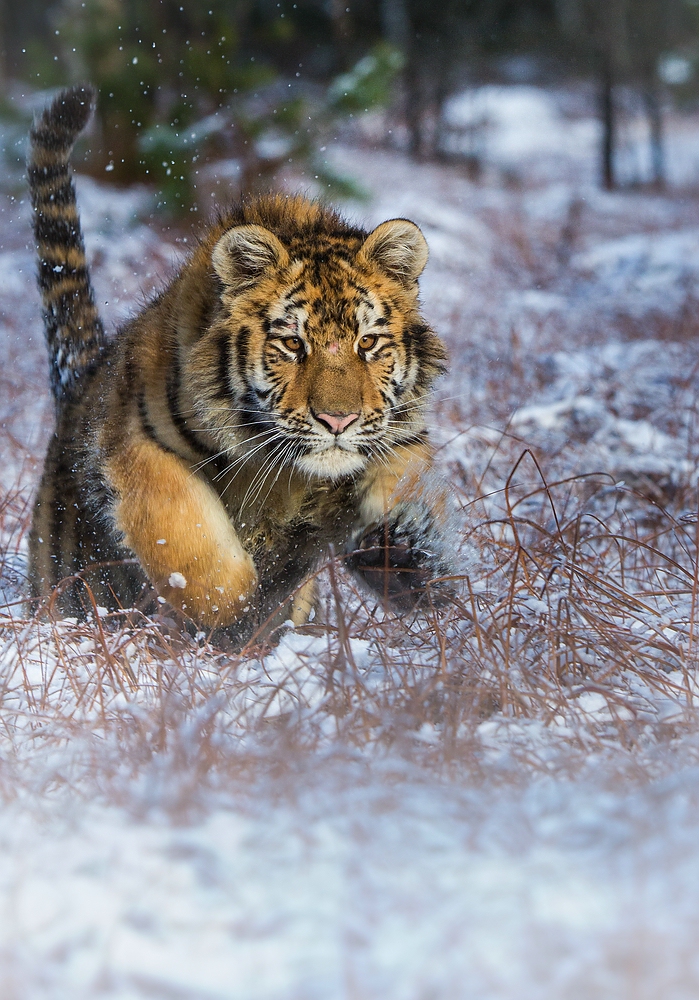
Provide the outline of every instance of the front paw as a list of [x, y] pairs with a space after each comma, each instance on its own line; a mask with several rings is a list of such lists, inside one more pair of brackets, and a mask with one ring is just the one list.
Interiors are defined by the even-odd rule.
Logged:
[[160, 596], [174, 608], [203, 627], [212, 628], [233, 625], [246, 616], [252, 596], [257, 586], [257, 576], [254, 564], [248, 555], [237, 556], [226, 553], [208, 565], [201, 563], [192, 569], [188, 566], [185, 572], [175, 571], [155, 584]]
[[440, 574], [441, 568], [432, 553], [408, 536], [398, 535], [394, 526], [381, 525], [362, 536], [355, 549], [346, 556], [346, 563], [374, 592], [383, 597], [384, 601], [402, 610], [407, 610], [413, 607], [425, 592], [429, 581]]

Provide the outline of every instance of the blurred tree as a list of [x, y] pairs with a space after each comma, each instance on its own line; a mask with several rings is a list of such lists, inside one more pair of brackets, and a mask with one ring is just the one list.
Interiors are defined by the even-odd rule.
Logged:
[[93, 166], [122, 181], [149, 180], [160, 186], [167, 207], [188, 202], [195, 173], [208, 155], [226, 155], [242, 164], [242, 186], [266, 185], [290, 161], [309, 164], [320, 183], [338, 184], [317, 153], [338, 115], [352, 115], [388, 100], [397, 73], [411, 155], [418, 157], [444, 156], [443, 109], [447, 98], [460, 87], [492, 76], [502, 56], [557, 57], [560, 64], [594, 73], [598, 81], [602, 129], [601, 169], [604, 186], [615, 186], [615, 85], [632, 83], [642, 96], [650, 127], [653, 178], [659, 185], [664, 179], [661, 82], [658, 75], [658, 60], [699, 34], [699, 20], [690, 0], [440, 0], [295, 0], [26, 0], [22, 9], [0, 0], [0, 40], [8, 75], [22, 75], [45, 87], [89, 77], [100, 87], [99, 111], [103, 150]]
[[665, 172], [662, 113], [662, 88], [659, 70], [661, 58], [675, 47], [696, 39], [693, 23], [685, 0], [636, 0], [628, 7], [630, 64], [632, 78], [639, 88], [644, 101], [649, 125], [652, 173], [653, 182], [660, 187], [665, 183]]
[[649, 123], [653, 183], [660, 187], [665, 181], [663, 142], [661, 81], [658, 72], [660, 58], [674, 47], [696, 38], [696, 31], [685, 0], [557, 0], [557, 15], [560, 26], [578, 48], [580, 54], [592, 62], [599, 82], [600, 119], [602, 123], [601, 172], [603, 185], [608, 189], [615, 187], [616, 122], [614, 88], [619, 82], [627, 82], [637, 87], [642, 95]]
[[[267, 186], [279, 168], [295, 160], [312, 165], [314, 178], [335, 187], [344, 183], [318, 159], [319, 135], [332, 116], [346, 111], [341, 100], [327, 100], [327, 78], [358, 50], [365, 54], [372, 30], [361, 44], [353, 39], [353, 21], [338, 29], [339, 10], [318, 0], [296, 2], [263, 0], [58, 0], [48, 14], [59, 26], [66, 77], [71, 80], [89, 78], [99, 87], [98, 113], [104, 148], [93, 166], [120, 181], [150, 180], [162, 189], [161, 205], [171, 209], [191, 203], [193, 178], [209, 153], [237, 158], [242, 167], [242, 187]], [[360, 6], [357, 24], [371, 27], [371, 18]]]
[[[255, 59], [243, 61], [238, 44], [249, 5], [242, 0], [207, 0], [203, 3], [189, 0], [183, 6], [176, 0], [65, 0], [60, 15], [65, 58], [71, 78], [88, 78], [99, 87], [98, 114], [104, 138], [108, 137], [104, 157], [116, 180], [129, 181], [145, 176], [177, 191], [175, 181], [184, 176], [185, 167], [209, 133], [206, 129], [195, 130], [192, 139], [184, 135], [195, 122], [219, 108], [229, 96], [270, 79], [274, 73]], [[162, 129], [163, 143], [158, 143], [155, 129]], [[143, 136], [151, 136], [144, 144]]]
[[40, 71], [50, 83], [61, 78], [58, 64], [58, 47], [55, 31], [56, 27], [51, 20], [52, 5], [46, 0], [28, 0], [21, 7], [9, 0], [0, 0], [0, 78], [34, 76]]
[[577, 46], [583, 57], [589, 57], [598, 78], [599, 94], [599, 112], [602, 125], [601, 160], [601, 174], [603, 186], [611, 190], [615, 185], [615, 154], [617, 133], [614, 94], [615, 84], [627, 70], [629, 62], [628, 13], [629, 0], [557, 0], [557, 12], [561, 28]]
[[448, 97], [466, 80], [481, 77], [488, 60], [505, 53], [538, 52], [553, 44], [556, 27], [554, 0], [444, 0], [437, 6], [430, 0], [381, 0], [382, 27], [386, 38], [404, 54], [405, 66], [403, 77], [404, 111], [409, 137], [409, 151], [418, 158], [439, 156], [442, 148], [443, 108]]

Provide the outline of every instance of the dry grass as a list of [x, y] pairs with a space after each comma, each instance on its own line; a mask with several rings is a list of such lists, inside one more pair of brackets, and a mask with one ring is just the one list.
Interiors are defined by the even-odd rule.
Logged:
[[[692, 476], [665, 480], [631, 468], [621, 489], [610, 474], [598, 473], [586, 443], [593, 430], [574, 423], [545, 441], [512, 422], [513, 412], [545, 393], [554, 381], [549, 358], [567, 347], [654, 338], [690, 353], [699, 311], [691, 293], [679, 315], [643, 318], [600, 315], [591, 301], [576, 314], [526, 314], [509, 323], [503, 304], [512, 289], [541, 289], [566, 294], [570, 256], [592, 239], [643, 228], [631, 210], [623, 219], [572, 199], [558, 219], [538, 221], [525, 211], [524, 195], [515, 191], [480, 212], [496, 247], [490, 266], [474, 277], [449, 273], [445, 279], [469, 289], [463, 300], [444, 307], [435, 298], [436, 323], [452, 342], [455, 380], [464, 410], [448, 399], [439, 405], [440, 426], [453, 428], [457, 446], [443, 449], [443, 469], [457, 497], [454, 535], [464, 572], [453, 581], [454, 597], [437, 607], [427, 593], [416, 615], [388, 615], [355, 586], [337, 560], [320, 568], [323, 610], [312, 626], [282, 636], [276, 650], [251, 646], [236, 656], [211, 647], [206, 636], [187, 637], [169, 621], [135, 621], [98, 613], [85, 623], [28, 619], [20, 602], [0, 609], [0, 694], [5, 794], [16, 792], [12, 771], [41, 749], [51, 761], [40, 780], [99, 789], [111, 798], [131, 798], [154, 763], [178, 777], [167, 793], [178, 810], [195, 803], [202, 787], [223, 786], [261, 756], [275, 768], [303, 749], [376, 751], [392, 746], [438, 763], [462, 763], [476, 775], [497, 731], [519, 726], [535, 735], [521, 743], [521, 754], [533, 766], [547, 766], [536, 754], [537, 739], [554, 741], [582, 760], [592, 750], [667, 741], [695, 717], [699, 583], [698, 524], [680, 520], [679, 511], [698, 509]], [[690, 425], [697, 367], [678, 356], [676, 383], [663, 410], [640, 389], [631, 403], [609, 382], [608, 412], [652, 423], [679, 441]], [[36, 373], [45, 362], [40, 342], [34, 354], [9, 358], [15, 384], [4, 405], [18, 428], [8, 450], [14, 464], [29, 467], [42, 450], [42, 435], [29, 446], [26, 415], [36, 402]], [[0, 573], [16, 589], [28, 518], [26, 488], [6, 493], [0, 502]], [[38, 323], [37, 315], [8, 318], [8, 345], [15, 324]], [[687, 440], [687, 466], [697, 467], [693, 428]], [[633, 382], [636, 373], [623, 369], [617, 381]], [[672, 207], [678, 225], [684, 204]]]
[[[23, 618], [21, 604], [0, 611], [0, 699], [5, 757], [17, 767], [38, 751], [58, 755], [42, 781], [96, 789], [112, 799], [133, 801], [140, 777], [156, 761], [176, 782], [168, 782], [164, 805], [180, 814], [195, 808], [202, 792], [238, 780], [252, 760], [281, 765], [304, 749], [393, 747], [437, 761], [461, 762], [477, 772], [487, 723], [520, 722], [551, 733], [583, 758], [592, 749], [670, 738], [693, 717], [699, 637], [695, 626], [699, 588], [697, 523], [681, 523], [651, 501], [596, 474], [548, 482], [536, 454], [523, 449], [498, 490], [485, 490], [462, 472], [459, 542], [469, 572], [453, 580], [454, 597], [436, 606], [427, 592], [419, 612], [400, 617], [387, 613], [357, 590], [336, 560], [319, 569], [324, 607], [318, 621], [295, 633], [285, 633], [276, 649], [251, 645], [235, 656], [212, 648], [203, 634], [194, 639], [179, 633], [167, 620], [128, 622], [122, 616], [99, 613], [88, 623]], [[16, 500], [8, 496], [2, 508], [5, 519], [17, 524]], [[483, 480], [498, 480], [500, 464], [495, 456]], [[14, 782], [6, 768], [4, 792], [13, 795]], [[70, 744], [70, 758], [60, 754]]]

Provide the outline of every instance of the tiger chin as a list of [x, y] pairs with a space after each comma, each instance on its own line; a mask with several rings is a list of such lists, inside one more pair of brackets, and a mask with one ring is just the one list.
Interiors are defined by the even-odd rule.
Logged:
[[414, 223], [395, 218], [368, 232], [346, 222], [330, 208], [299, 196], [271, 195], [246, 199], [219, 214], [169, 285], [112, 338], [106, 338], [94, 301], [69, 164], [72, 145], [89, 120], [96, 92], [86, 85], [62, 92], [32, 127], [28, 169], [56, 422], [35, 504], [30, 540], [30, 572], [33, 597], [50, 600], [65, 615], [84, 616], [94, 605], [151, 612], [165, 604], [191, 623], [242, 644], [288, 618], [303, 623], [314, 604], [312, 574], [331, 547], [379, 598], [400, 608], [412, 607], [429, 583], [451, 571], [444, 534], [447, 517], [445, 494], [423, 488], [432, 460], [423, 414], [434, 380], [446, 369], [445, 347], [419, 313], [418, 279], [428, 259], [427, 241]]

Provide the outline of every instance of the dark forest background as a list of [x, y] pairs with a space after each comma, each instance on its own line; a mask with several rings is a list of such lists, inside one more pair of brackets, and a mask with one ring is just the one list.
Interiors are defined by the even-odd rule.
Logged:
[[119, 182], [150, 181], [162, 189], [164, 205], [185, 207], [191, 200], [195, 164], [214, 158], [235, 157], [242, 165], [243, 187], [268, 186], [285, 165], [303, 163], [323, 186], [351, 191], [351, 181], [330, 170], [319, 151], [342, 123], [377, 106], [388, 108], [401, 128], [390, 134], [415, 159], [451, 157], [444, 138], [444, 106], [451, 94], [484, 82], [555, 83], [584, 80], [594, 91], [601, 123], [600, 182], [609, 189], [615, 186], [615, 150], [619, 88], [634, 88], [647, 116], [654, 185], [664, 184], [663, 113], [669, 102], [691, 104], [699, 95], [694, 66], [699, 64], [699, 0], [411, 0], [27, 0], [0, 0], [0, 80], [7, 114], [11, 88], [21, 82], [39, 91], [88, 78], [99, 87], [98, 129], [102, 140], [93, 143], [88, 169]]

